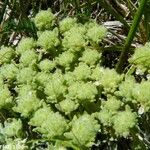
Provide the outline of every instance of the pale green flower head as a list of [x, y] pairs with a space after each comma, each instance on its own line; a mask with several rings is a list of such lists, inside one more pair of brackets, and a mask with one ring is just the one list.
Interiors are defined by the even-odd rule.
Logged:
[[123, 97], [125, 101], [133, 101], [132, 91], [134, 88], [136, 84], [134, 77], [130, 76], [129, 76], [125, 78], [125, 81], [121, 81], [123, 82], [119, 85], [119, 91], [116, 92], [116, 94]]
[[64, 85], [64, 81], [65, 81], [63, 76], [61, 72], [59, 71], [57, 71], [57, 72], [53, 74], [51, 80], [48, 82], [47, 83], [45, 86], [45, 87], [44, 91], [45, 93], [48, 97], [47, 101], [48, 100], [50, 102], [55, 102], [57, 101], [59, 97], [63, 96], [66, 90], [66, 86]]
[[41, 71], [43, 72], [38, 72], [35, 77], [35, 81], [37, 84], [38, 85], [44, 87], [45, 87], [47, 83], [51, 78], [51, 74], [46, 72]]
[[29, 51], [35, 47], [36, 45], [36, 44], [33, 38], [32, 38], [26, 37], [28, 38], [22, 38], [19, 43], [17, 47], [16, 48], [16, 52], [19, 54], [21, 54], [25, 52], [25, 51]]
[[30, 67], [24, 67], [26, 68], [22, 68], [18, 73], [16, 79], [17, 77], [17, 82], [20, 84], [29, 84], [27, 83], [31, 84], [33, 82], [34, 78], [35, 74], [36, 76], [36, 71], [35, 71]]
[[111, 112], [106, 109], [104, 109], [102, 110], [96, 114], [97, 116], [97, 117], [104, 126], [111, 126], [113, 121], [112, 119], [113, 115], [112, 112]]
[[134, 127], [136, 126], [137, 122], [137, 114], [133, 112], [129, 109], [127, 108], [125, 111], [119, 112], [113, 117], [113, 125], [114, 123], [113, 127], [115, 130], [116, 135], [125, 137], [129, 135], [130, 134], [130, 130]]
[[85, 50], [82, 55], [82, 56], [79, 60], [86, 63], [88, 65], [94, 65], [99, 61], [100, 61], [101, 54], [97, 51], [93, 49], [88, 48], [86, 49], [85, 47]]
[[62, 101], [57, 104], [56, 105], [57, 109], [58, 109], [66, 114], [68, 114], [77, 109], [79, 105], [79, 104], [74, 101], [69, 99], [66, 99]]
[[19, 60], [20, 64], [21, 64], [25, 67], [27, 67], [34, 64], [38, 61], [38, 54], [33, 50], [29, 50], [31, 51], [25, 51], [25, 52], [21, 54], [21, 56]]
[[82, 63], [78, 63], [80, 64], [76, 67], [75, 68], [73, 72], [74, 76], [75, 76], [76, 80], [88, 80], [86, 79], [90, 78], [91, 72], [91, 70], [89, 66], [84, 63], [80, 62]]
[[64, 67], [69, 68], [71, 64], [74, 60], [75, 56], [72, 52], [68, 51], [66, 51], [61, 54], [56, 58], [56, 62], [60, 65]]
[[33, 126], [37, 126], [38, 127], [42, 126], [43, 122], [47, 120], [48, 116], [52, 113], [53, 113], [50, 107], [45, 106], [41, 108], [36, 111], [33, 116], [30, 120], [29, 124]]
[[145, 44], [146, 45], [135, 49], [135, 52], [129, 60], [130, 63], [133, 64], [142, 70], [149, 69], [150, 69], [150, 60], [149, 62], [150, 56], [150, 42], [149, 42]]
[[47, 135], [45, 135], [49, 138], [51, 138], [57, 136], [61, 136], [68, 128], [67, 120], [60, 114], [57, 112], [52, 114], [47, 118], [47, 120], [42, 124], [41, 128], [45, 129]]
[[96, 80], [97, 80], [98, 82], [99, 78], [100, 80], [103, 75], [102, 71], [101, 73], [101, 69], [100, 65], [96, 65], [95, 68], [94, 67], [91, 71], [92, 75], [91, 73], [91, 79]]
[[21, 95], [23, 96], [17, 97], [16, 103], [17, 102], [16, 106], [13, 107], [13, 110], [16, 112], [21, 113], [21, 116], [28, 117], [41, 106], [41, 102], [40, 99], [37, 98], [36, 91], [32, 91], [34, 90], [30, 91], [25, 95]]
[[51, 29], [51, 28], [54, 24], [55, 20], [55, 16], [51, 11], [50, 9], [46, 10], [42, 10], [35, 16], [34, 21], [35, 25], [38, 29], [39, 30], [44, 30]]
[[45, 59], [41, 61], [38, 65], [38, 67], [39, 67], [41, 71], [48, 72], [49, 72], [55, 68], [56, 64], [55, 62], [48, 59]]
[[0, 65], [7, 63], [10, 63], [13, 58], [15, 55], [15, 54], [14, 50], [10, 47], [1, 46], [0, 51]]
[[95, 101], [95, 97], [98, 93], [98, 91], [95, 85], [94, 84], [89, 82], [90, 83], [86, 82], [88, 83], [78, 82], [74, 82], [73, 84], [68, 87], [68, 96], [73, 99], [77, 99], [79, 103], [84, 103], [91, 102]]
[[12, 80], [16, 79], [16, 76], [19, 70], [16, 64], [10, 63], [12, 64], [3, 64], [5, 65], [1, 66], [0, 71], [1, 76], [2, 74], [3, 79]]
[[8, 140], [7, 138], [6, 144], [3, 145], [2, 150], [28, 150], [29, 148], [26, 143], [27, 139], [16, 138], [14, 139], [9, 138]]
[[73, 27], [77, 25], [77, 19], [75, 18], [67, 17], [65, 18], [59, 22], [59, 29], [61, 33], [63, 33], [69, 30]]
[[74, 27], [69, 30], [70, 31], [65, 32], [64, 37], [62, 40], [62, 44], [65, 50], [69, 50], [73, 52], [77, 52], [82, 51], [82, 50], [87, 44], [85, 37], [85, 30], [84, 26], [76, 26], [78, 27]]
[[9, 106], [10, 103], [11, 105], [13, 98], [12, 100], [11, 92], [9, 90], [7, 85], [3, 85], [5, 86], [0, 87], [0, 108], [4, 108], [8, 106]]
[[72, 140], [73, 143], [77, 145], [81, 145], [85, 147], [89, 147], [93, 145], [94, 143], [97, 132], [100, 130], [100, 126], [96, 120], [91, 116], [87, 114], [84, 114], [78, 118], [74, 117], [74, 118], [71, 123], [72, 127], [71, 131], [67, 133], [65, 133], [65, 135], [68, 139]]
[[118, 86], [119, 84], [123, 79], [123, 75], [118, 74], [114, 69], [104, 68], [100, 67], [102, 68], [100, 68], [101, 76], [98, 81], [100, 82], [100, 83], [104, 88], [104, 92], [109, 92], [107, 91], [111, 92], [114, 92]]
[[133, 98], [134, 98], [136, 102], [140, 103], [141, 106], [144, 107], [144, 111], [147, 112], [150, 108], [150, 91], [149, 93], [150, 89], [150, 81], [143, 81], [139, 84], [138, 82], [132, 90], [132, 92]]
[[65, 81], [67, 85], [71, 85], [72, 83], [76, 81], [76, 79], [73, 73], [74, 72], [69, 72], [69, 71], [65, 73], [64, 76]]
[[57, 113], [51, 113], [47, 116], [46, 120], [43, 121], [41, 125], [36, 127], [34, 130], [35, 131], [37, 131], [43, 134], [43, 136], [49, 138], [49, 139], [54, 138], [60, 136], [68, 129], [67, 120], [60, 114], [58, 113], [60, 112], [55, 112]]
[[86, 35], [89, 40], [93, 43], [97, 43], [96, 44], [100, 43], [102, 39], [106, 36], [107, 30], [104, 26], [101, 26], [96, 23], [92, 23], [92, 25], [88, 28], [87, 33]]
[[4, 122], [4, 127], [2, 131], [2, 134], [7, 137], [7, 138], [16, 136], [19, 137], [20, 136], [22, 131], [21, 132], [22, 128], [22, 123], [20, 119], [16, 120], [18, 119], [12, 118], [8, 118], [10, 119], [6, 119], [8, 120]]
[[23, 97], [27, 95], [29, 92], [33, 90], [33, 89], [32, 85], [28, 84], [23, 84], [19, 85], [16, 89], [15, 87], [15, 90], [18, 94], [19, 97]]
[[37, 43], [37, 45], [44, 49], [45, 49], [45, 51], [49, 52], [49, 51], [54, 49], [54, 48], [60, 44], [60, 42], [58, 38], [58, 31], [56, 28], [52, 31], [50, 31], [46, 30], [41, 33], [40, 33]]
[[115, 97], [110, 96], [110, 97], [107, 98], [107, 101], [103, 101], [102, 103], [102, 107], [103, 109], [107, 109], [109, 111], [113, 113], [119, 111], [117, 110], [121, 107], [122, 103], [122, 102]]

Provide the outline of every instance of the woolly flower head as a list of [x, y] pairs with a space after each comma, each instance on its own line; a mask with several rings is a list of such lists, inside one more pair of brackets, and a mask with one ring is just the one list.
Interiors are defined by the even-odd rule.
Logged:
[[[35, 114], [33, 118], [31, 119], [30, 124], [36, 127], [34, 130], [35, 131], [37, 131], [43, 134], [43, 136], [44, 136], [51, 139], [52, 138], [54, 138], [56, 136], [61, 136], [68, 128], [67, 122], [63, 116], [61, 116], [57, 111], [56, 113], [52, 112], [49, 110], [48, 109], [48, 113], [46, 109], [47, 108], [43, 108], [43, 109], [38, 110]], [[40, 114], [41, 118], [43, 115], [42, 121], [39, 121], [39, 113], [42, 113]]]
[[149, 69], [150, 69], [150, 63], [149, 58], [150, 60], [150, 42], [148, 43], [146, 43], [145, 46], [139, 47], [141, 48], [136, 48], [135, 52], [129, 60], [130, 63], [133, 64], [142, 70]]
[[54, 113], [50, 115], [49, 116], [45, 122], [44, 121], [41, 127], [41, 130], [39, 128], [39, 131], [41, 131], [45, 134], [46, 134], [46, 137], [51, 138], [55, 137], [56, 136], [61, 136], [68, 128], [67, 120], [60, 114], [58, 112]]
[[95, 97], [98, 93], [96, 86], [92, 83], [88, 82], [90, 83], [86, 82], [88, 83], [80, 82], [74, 82], [73, 84], [68, 87], [68, 96], [73, 99], [77, 99], [79, 103], [84, 103], [91, 102], [95, 101]]
[[101, 42], [101, 40], [105, 37], [107, 30], [104, 26], [102, 26], [98, 25], [95, 21], [95, 24], [93, 21], [92, 26], [90, 23], [89, 25], [86, 36], [87, 36], [89, 40], [93, 43], [99, 44], [97, 43]]
[[130, 101], [133, 100], [132, 91], [134, 88], [136, 84], [134, 77], [129, 76], [125, 78], [125, 82], [124, 80], [119, 86], [119, 91], [116, 92], [116, 94], [123, 97], [126, 101]]
[[27, 145], [26, 144], [26, 139], [14, 138], [16, 139], [7, 139], [5, 146], [4, 144], [2, 150], [28, 150], [29, 149]]
[[67, 17], [65, 18], [59, 22], [59, 29], [61, 33], [63, 33], [69, 30], [76, 25], [77, 25], [77, 19], [75, 18]]
[[101, 55], [98, 51], [91, 49], [87, 48], [83, 53], [82, 57], [79, 59], [80, 61], [84, 62], [89, 65], [95, 65], [95, 63], [99, 61], [101, 56]]
[[69, 99], [66, 99], [60, 102], [58, 103], [60, 104], [56, 104], [57, 109], [58, 109], [66, 114], [68, 114], [77, 109], [79, 105], [79, 104], [74, 101]]
[[54, 69], [56, 65], [55, 62], [48, 59], [45, 59], [41, 61], [38, 65], [41, 71], [48, 72]]
[[64, 52], [57, 57], [59, 58], [55, 58], [58, 60], [56, 60], [58, 64], [64, 67], [69, 68], [75, 57], [73, 53], [69, 51], [66, 51]]
[[29, 92], [33, 90], [33, 86], [30, 84], [19, 84], [21, 85], [17, 85], [19, 86], [15, 88], [15, 90], [17, 93], [19, 97], [23, 97], [27, 95], [28, 95]]
[[91, 79], [96, 80], [98, 81], [100, 78], [101, 80], [101, 78], [103, 74], [102, 75], [101, 69], [99, 65], [95, 65], [97, 66], [91, 70], [92, 75], [91, 73]]
[[113, 117], [113, 123], [114, 123], [113, 127], [115, 130], [116, 135], [123, 136], [125, 137], [129, 135], [130, 131], [131, 128], [135, 127], [135, 126], [137, 123], [137, 117], [136, 113], [132, 112], [128, 107], [125, 111], [119, 112]]
[[104, 87], [104, 91], [107, 92], [107, 91], [112, 92], [114, 92], [118, 86], [118, 84], [122, 81], [123, 77], [122, 75], [117, 74], [117, 72], [113, 69], [106, 68], [102, 68], [100, 69], [101, 75], [101, 76], [99, 80], [98, 80], [103, 87]]
[[14, 50], [10, 47], [6, 47], [2, 46], [0, 49], [0, 65], [6, 63], [10, 63], [13, 58], [15, 53], [14, 54]]
[[48, 82], [47, 83], [44, 90], [45, 93], [48, 97], [49, 102], [56, 102], [58, 99], [59, 98], [64, 94], [66, 90], [66, 86], [64, 85], [64, 81], [65, 81], [63, 76], [61, 72], [59, 71], [57, 71], [57, 72], [53, 74], [51, 80]]
[[38, 72], [35, 77], [35, 83], [38, 85], [43, 87], [41, 88], [44, 88], [49, 80], [51, 79], [51, 74], [46, 72], [41, 71], [43, 72]]
[[25, 67], [27, 67], [37, 62], [38, 58], [38, 56], [34, 50], [29, 50], [31, 51], [26, 51], [23, 53], [21, 55], [20, 60], [19, 58], [20, 64], [21, 64]]
[[67, 72], [64, 74], [64, 78], [67, 85], [71, 85], [72, 83], [76, 81], [76, 77], [75, 79], [73, 72]]
[[17, 102], [16, 106], [13, 107], [13, 109], [16, 113], [17, 112], [21, 113], [22, 116], [27, 117], [35, 111], [41, 106], [41, 101], [37, 98], [36, 91], [32, 91], [34, 90], [27, 92], [27, 93], [26, 95], [22, 95], [18, 97], [17, 98], [16, 102]]
[[14, 80], [15, 79], [18, 72], [19, 71], [17, 65], [12, 63], [10, 64], [6, 64], [2, 66], [1, 65], [0, 72], [1, 76], [2, 74], [3, 79], [12, 80]]
[[4, 86], [0, 87], [0, 110], [2, 108], [9, 107], [9, 104], [11, 104], [12, 100], [11, 92], [9, 90], [7, 85], [2, 85]]
[[2, 134], [7, 137], [7, 138], [16, 136], [19, 137], [21, 133], [22, 127], [22, 123], [20, 119], [16, 120], [18, 119], [12, 118], [14, 119], [8, 118], [10, 119], [6, 119], [8, 120], [4, 122], [4, 128], [2, 129], [2, 133], [0, 134]]
[[108, 97], [107, 101], [102, 101], [102, 105], [101, 106], [102, 110], [99, 112], [97, 114], [98, 119], [99, 119], [104, 126], [111, 126], [113, 122], [113, 119], [112, 119], [114, 115], [118, 112], [118, 110], [121, 106], [122, 103], [115, 97], [109, 96], [111, 97]]
[[90, 77], [91, 73], [90, 67], [84, 63], [78, 63], [80, 64], [76, 67], [75, 68], [73, 73], [76, 79], [79, 80], [86, 80]]
[[42, 126], [43, 122], [47, 120], [48, 117], [52, 112], [51, 108], [47, 106], [45, 106], [41, 108], [36, 111], [33, 116], [30, 120], [29, 124], [35, 126], [39, 127]]
[[107, 101], [103, 101], [102, 104], [102, 108], [105, 109], [106, 109], [111, 112], [115, 112], [120, 108], [122, 103], [121, 103], [120, 99], [119, 101], [116, 97], [109, 96], [111, 97], [108, 97]]
[[85, 35], [85, 30], [84, 26], [78, 26], [71, 28], [69, 31], [65, 32], [64, 37], [62, 40], [62, 44], [65, 50], [69, 50], [73, 52], [78, 52], [82, 50], [82, 48], [84, 48], [86, 44]]
[[30, 85], [33, 81], [35, 74], [36, 76], [36, 71], [35, 71], [30, 67], [25, 67], [27, 68], [22, 68], [18, 73], [16, 79], [17, 77], [17, 82], [21, 84], [26, 84], [30, 83]]
[[148, 111], [150, 108], [150, 91], [149, 93], [150, 89], [150, 81], [142, 81], [139, 85], [138, 82], [132, 90], [132, 92], [133, 98], [143, 106], [145, 111]]
[[49, 52], [49, 50], [53, 50], [56, 46], [58, 46], [60, 42], [58, 38], [58, 31], [56, 27], [53, 31], [50, 31], [46, 30], [39, 34], [39, 39], [38, 37], [37, 45]]
[[88, 147], [92, 146], [95, 140], [96, 135], [99, 130], [100, 130], [100, 126], [96, 120], [91, 116], [87, 114], [85, 114], [83, 115], [78, 118], [74, 117], [74, 118], [71, 123], [72, 127], [71, 131], [67, 133], [65, 133], [65, 136], [69, 139], [71, 139], [73, 143], [77, 145], [81, 145], [87, 147]]
[[113, 121], [112, 119], [113, 115], [114, 114], [106, 109], [102, 109], [100, 112], [96, 113], [96, 115], [97, 117], [104, 126], [111, 126]]
[[35, 42], [33, 38], [27, 38], [29, 37], [25, 38], [22, 38], [17, 47], [16, 48], [16, 52], [19, 54], [21, 54], [26, 51], [29, 51], [35, 47]]
[[41, 10], [36, 16], [35, 15], [34, 22], [36, 26], [39, 30], [52, 29], [50, 28], [54, 25], [55, 17], [53, 13], [52, 13], [50, 9], [46, 10]]

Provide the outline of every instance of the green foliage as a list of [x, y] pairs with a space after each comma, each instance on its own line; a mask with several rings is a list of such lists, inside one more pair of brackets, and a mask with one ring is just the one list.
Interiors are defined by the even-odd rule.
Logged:
[[[27, 37], [22, 39], [16, 48], [6, 47], [2, 46], [0, 52], [2, 57], [0, 65], [0, 110], [3, 117], [0, 128], [0, 142], [4, 145], [3, 150], [8, 148], [24, 150], [27, 149], [50, 149], [66, 149], [83, 150], [90, 149], [98, 143], [100, 147], [107, 141], [111, 146], [111, 141], [116, 147], [120, 139], [125, 138], [129, 138], [132, 147], [135, 143], [135, 139], [141, 142], [139, 130], [146, 126], [147, 120], [141, 125], [142, 114], [148, 118], [148, 112], [150, 108], [150, 96], [149, 92], [150, 88], [150, 81], [144, 80], [138, 83], [134, 75], [123, 74], [119, 74], [113, 69], [107, 68], [101, 65], [103, 52], [99, 50], [99, 45], [106, 34], [106, 29], [102, 26], [98, 25], [95, 21], [91, 20], [85, 23], [81, 23], [75, 18], [66, 18], [61, 21], [56, 21], [55, 15], [48, 9], [37, 14], [33, 20], [38, 31], [38, 39], [35, 40]], [[148, 75], [149, 67], [147, 59], [139, 61], [135, 63], [136, 58], [141, 54], [137, 50], [130, 60], [133, 65], [138, 68], [145, 67]], [[97, 135], [101, 135], [100, 140], [96, 141]], [[149, 49], [144, 56], [149, 56]], [[145, 149], [148, 144], [144, 142]], [[142, 49], [148, 49], [147, 45]], [[19, 142], [20, 148], [16, 147]], [[141, 113], [140, 109], [145, 109]], [[40, 144], [44, 144], [43, 148]], [[141, 49], [143, 53], [146, 52]]]

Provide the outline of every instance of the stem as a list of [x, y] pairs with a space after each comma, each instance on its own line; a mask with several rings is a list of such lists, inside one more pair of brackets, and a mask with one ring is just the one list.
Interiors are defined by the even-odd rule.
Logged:
[[141, 0], [140, 5], [134, 17], [134, 19], [131, 27], [129, 33], [125, 42], [125, 44], [120, 57], [119, 60], [118, 64], [117, 62], [116, 70], [118, 73], [122, 73], [123, 69], [123, 65], [126, 61], [128, 57], [128, 53], [132, 42], [135, 36], [135, 34], [137, 30], [139, 24], [144, 10], [144, 8], [146, 4], [147, 0]]

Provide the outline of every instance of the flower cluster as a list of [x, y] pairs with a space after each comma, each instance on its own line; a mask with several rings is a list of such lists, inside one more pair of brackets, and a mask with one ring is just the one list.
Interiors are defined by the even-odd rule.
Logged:
[[[84, 149], [90, 149], [94, 143], [98, 134], [105, 134], [111, 136], [116, 140], [121, 137], [131, 136], [132, 129], [138, 126], [138, 117], [137, 112], [142, 106], [146, 113], [150, 108], [150, 81], [143, 81], [139, 84], [133, 75], [118, 74], [114, 69], [103, 67], [101, 63], [103, 54], [99, 47], [107, 32], [106, 28], [92, 20], [84, 23], [80, 23], [77, 18], [67, 17], [60, 21], [56, 20], [56, 16], [49, 9], [40, 11], [33, 20], [37, 29], [37, 39], [27, 37], [21, 39], [18, 45], [14, 48], [2, 46], [0, 50], [0, 108], [6, 120], [1, 122], [0, 127], [0, 134], [4, 137], [0, 139], [4, 146], [4, 150], [8, 146], [19, 149], [13, 145], [20, 143], [20, 150], [24, 150], [33, 147], [39, 145], [43, 142], [48, 147], [44, 150], [53, 149], [59, 150], [70, 148], [75, 150]], [[145, 51], [141, 48], [137, 50], [130, 60], [130, 62], [138, 67], [144, 67], [148, 69], [149, 65], [145, 56], [149, 58], [149, 43], [144, 47]], [[106, 141], [110, 139], [103, 139]]]

